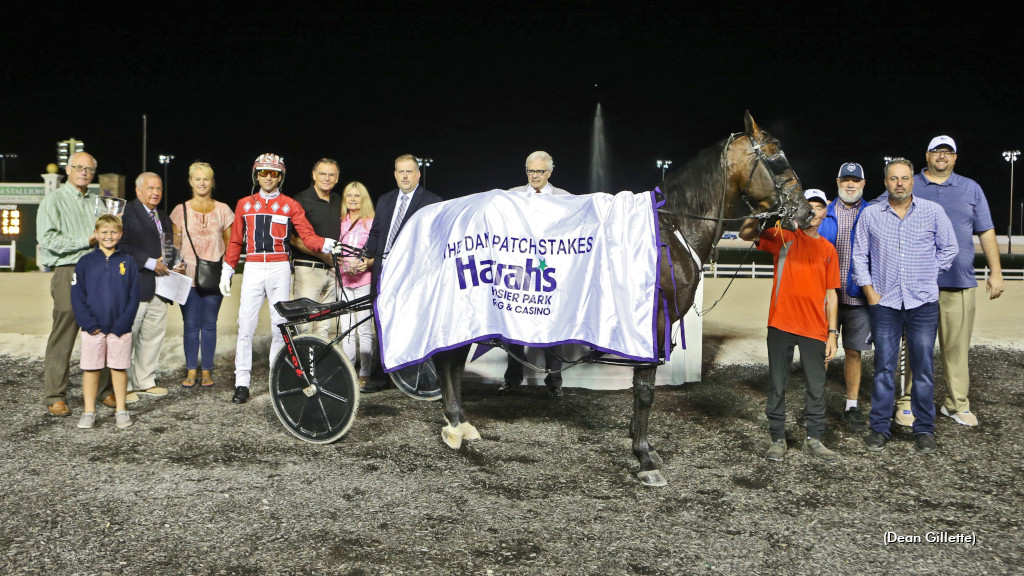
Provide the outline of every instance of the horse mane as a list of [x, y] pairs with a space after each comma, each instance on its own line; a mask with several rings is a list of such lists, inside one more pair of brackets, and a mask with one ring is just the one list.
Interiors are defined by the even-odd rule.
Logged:
[[720, 213], [727, 183], [726, 174], [727, 167], [724, 151], [732, 138], [725, 138], [714, 145], [701, 151], [698, 155], [687, 162], [682, 169], [664, 180], [660, 187], [665, 196], [668, 208], [679, 215], [685, 214], [713, 218], [717, 218]]

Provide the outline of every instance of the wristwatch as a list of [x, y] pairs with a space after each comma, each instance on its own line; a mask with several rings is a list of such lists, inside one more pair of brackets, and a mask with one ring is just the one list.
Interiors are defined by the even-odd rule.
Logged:
[[839, 331], [835, 329], [829, 329], [828, 332], [837, 336], [839, 335]]

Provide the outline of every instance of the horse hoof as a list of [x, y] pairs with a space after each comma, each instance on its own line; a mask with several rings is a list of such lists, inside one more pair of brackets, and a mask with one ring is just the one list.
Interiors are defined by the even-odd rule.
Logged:
[[651, 449], [649, 452], [650, 459], [656, 468], [660, 468], [663, 466], [663, 462], [660, 456], [656, 450]]
[[481, 439], [481, 437], [477, 429], [472, 425], [467, 422], [463, 422], [459, 424], [458, 429], [465, 441], [473, 441]]
[[442, 439], [446, 445], [453, 449], [458, 450], [461, 446], [464, 435], [460, 428], [448, 425], [443, 427], [441, 433]]
[[667, 480], [660, 472], [660, 470], [654, 469], [655, 470], [641, 471], [636, 474], [642, 485], [653, 487], [662, 487], [667, 485]]

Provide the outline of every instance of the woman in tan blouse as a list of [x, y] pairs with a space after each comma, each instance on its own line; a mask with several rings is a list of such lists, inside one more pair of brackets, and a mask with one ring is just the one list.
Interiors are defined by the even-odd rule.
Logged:
[[[181, 386], [188, 388], [196, 386], [197, 371], [201, 370], [200, 386], [206, 388], [213, 386], [212, 371], [214, 362], [217, 334], [217, 319], [223, 297], [218, 289], [208, 293], [197, 288], [194, 283], [197, 259], [217, 261], [224, 255], [234, 217], [232, 210], [227, 204], [213, 200], [214, 173], [210, 165], [204, 162], [194, 162], [189, 169], [189, 181], [193, 194], [191, 199], [175, 207], [170, 215], [175, 240], [186, 266], [185, 274], [193, 278], [193, 286], [186, 302], [182, 306], [184, 351], [187, 374]], [[201, 365], [199, 359], [200, 348], [202, 352]]]

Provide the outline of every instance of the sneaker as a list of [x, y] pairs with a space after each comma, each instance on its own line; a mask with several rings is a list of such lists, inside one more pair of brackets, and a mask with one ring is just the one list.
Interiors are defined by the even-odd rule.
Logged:
[[115, 423], [117, 428], [121, 429], [126, 428], [132, 425], [133, 423], [127, 411], [119, 411], [115, 413]]
[[843, 420], [846, 425], [852, 432], [859, 433], [867, 431], [868, 427], [867, 423], [858, 407], [851, 407], [843, 413]]
[[144, 390], [140, 390], [136, 391], [137, 394], [151, 396], [163, 396], [168, 394], [168, 390], [165, 388], [157, 386], [154, 386]]
[[778, 440], [774, 440], [765, 454], [765, 458], [770, 461], [781, 462], [784, 458], [787, 451], [786, 439], [780, 439]]
[[803, 444], [802, 450], [805, 454], [809, 454], [814, 457], [824, 462], [832, 463], [838, 460], [838, 456], [832, 451], [827, 448], [817, 439], [808, 437]]
[[78, 428], [85, 429], [92, 429], [95, 421], [95, 412], [85, 412], [81, 417], [77, 425]]
[[916, 447], [918, 454], [933, 454], [936, 450], [936, 443], [932, 434], [923, 433], [915, 435]]
[[872, 431], [864, 437], [864, 443], [868, 451], [877, 452], [882, 450], [888, 439], [884, 434], [874, 431]]
[[940, 409], [942, 414], [953, 419], [957, 423], [963, 425], [972, 427], [978, 425], [978, 419], [968, 410], [952, 413], [944, 406]]
[[910, 427], [914, 424], [915, 418], [912, 412], [909, 408], [898, 408], [895, 413], [894, 418], [894, 422], [898, 425], [906, 427]]

